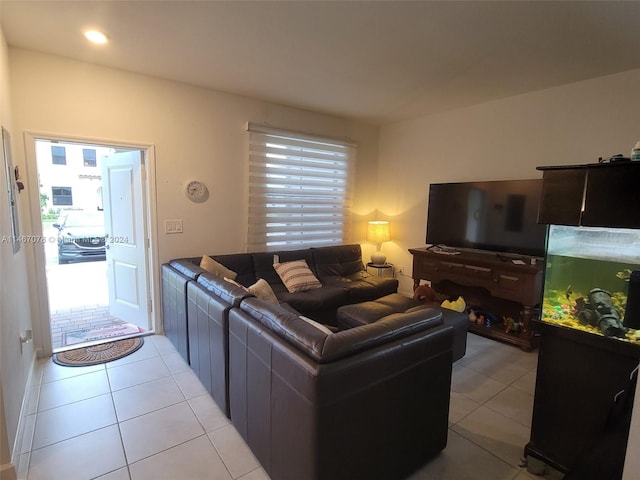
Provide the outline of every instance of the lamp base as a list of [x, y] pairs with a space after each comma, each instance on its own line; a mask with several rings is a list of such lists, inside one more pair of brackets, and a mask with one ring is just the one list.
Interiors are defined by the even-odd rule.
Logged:
[[379, 266], [387, 264], [386, 263], [386, 256], [379, 251], [371, 255], [371, 261], [374, 266], [379, 265]]

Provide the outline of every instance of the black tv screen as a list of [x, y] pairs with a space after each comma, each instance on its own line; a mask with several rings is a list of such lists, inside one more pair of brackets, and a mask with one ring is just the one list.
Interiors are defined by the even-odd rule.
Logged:
[[546, 225], [537, 223], [538, 206], [542, 185], [542, 179], [448, 183], [430, 184], [426, 239], [426, 244], [458, 248], [468, 248], [531, 256], [545, 256]]

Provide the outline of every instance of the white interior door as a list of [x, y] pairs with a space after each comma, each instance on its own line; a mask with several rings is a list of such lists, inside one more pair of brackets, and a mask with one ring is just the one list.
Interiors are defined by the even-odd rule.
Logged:
[[147, 260], [148, 236], [146, 230], [144, 195], [144, 165], [141, 151], [131, 151], [106, 157], [102, 160], [103, 203], [105, 216], [107, 273], [108, 277], [110, 311], [113, 316], [136, 325], [148, 331], [151, 327], [150, 317], [151, 311], [151, 304], [147, 271]]

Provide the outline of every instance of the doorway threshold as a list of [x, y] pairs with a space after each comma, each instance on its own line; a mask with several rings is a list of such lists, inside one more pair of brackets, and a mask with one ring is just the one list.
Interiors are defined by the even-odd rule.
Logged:
[[85, 305], [51, 312], [50, 316], [52, 339], [52, 347], [54, 352], [62, 351], [76, 348], [125, 338], [145, 332], [137, 327], [110, 315], [108, 305]]

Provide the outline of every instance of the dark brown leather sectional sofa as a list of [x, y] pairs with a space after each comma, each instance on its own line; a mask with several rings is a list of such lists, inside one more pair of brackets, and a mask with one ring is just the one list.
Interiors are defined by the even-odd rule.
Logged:
[[[280, 301], [288, 305], [303, 315], [325, 324], [335, 325], [336, 311], [340, 306], [372, 300], [397, 291], [398, 281], [392, 278], [381, 278], [370, 274], [364, 269], [360, 244], [353, 244], [286, 251], [216, 255], [209, 256], [237, 274], [236, 282], [248, 287], [261, 278], [267, 281]], [[163, 294], [163, 320], [165, 333], [172, 341], [185, 360], [189, 363], [189, 339], [187, 333], [188, 318], [187, 303], [187, 284], [198, 279], [205, 270], [199, 267], [201, 257], [191, 257], [172, 260], [161, 267]], [[321, 282], [324, 287], [290, 294], [273, 267], [275, 255], [282, 263], [297, 260], [305, 260], [311, 269]]]
[[362, 325], [331, 332], [303, 319], [299, 314], [336, 327], [337, 310], [344, 305], [357, 305], [396, 293], [398, 280], [375, 277], [364, 271], [359, 244], [276, 253], [282, 262], [304, 258], [324, 286], [320, 288], [291, 295], [273, 272], [273, 253], [211, 256], [238, 274], [237, 281], [246, 287], [262, 277], [269, 282], [282, 304], [278, 305], [258, 299], [244, 289], [197, 267], [201, 257], [175, 260], [162, 266], [164, 331], [235, 426], [273, 480], [403, 479], [446, 446], [454, 329], [443, 321], [442, 310], [426, 308], [392, 314], [373, 322], [369, 317]]

